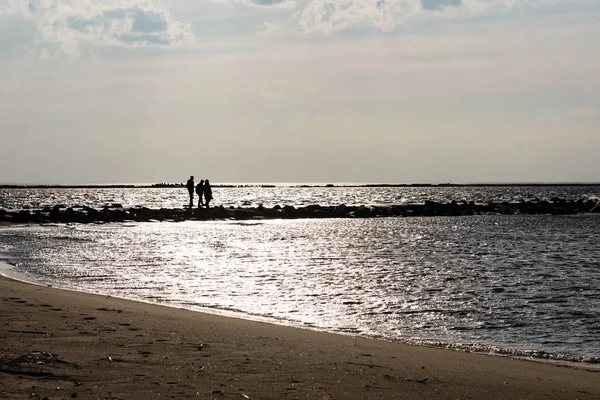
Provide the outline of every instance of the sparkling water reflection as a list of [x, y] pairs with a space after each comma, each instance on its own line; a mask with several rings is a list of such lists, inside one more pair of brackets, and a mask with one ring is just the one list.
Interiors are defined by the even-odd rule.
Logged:
[[245, 315], [276, 319], [282, 323], [403, 340], [415, 340], [481, 349], [501, 349], [523, 354], [527, 351], [545, 352], [540, 356], [600, 361], [600, 239], [600, 218], [594, 214], [574, 216], [499, 216], [318, 220], [276, 220], [260, 222], [199, 222], [58, 226], [0, 230], [5, 255], [20, 262], [14, 270], [33, 279], [59, 286], [179, 306], [227, 310]]
[[[422, 203], [427, 200], [440, 202], [459, 201], [474, 201], [479, 203], [529, 201], [537, 199], [550, 200], [555, 197], [572, 201], [596, 198], [600, 195], [600, 186], [550, 186], [504, 187], [498, 186], [482, 187], [302, 187], [279, 186], [275, 187], [241, 187], [213, 188], [214, 206], [257, 206], [261, 204], [268, 208], [277, 205], [304, 206], [314, 204], [326, 206], [345, 204], [349, 206], [368, 205], [384, 205], [408, 203]], [[61, 204], [68, 207], [80, 205], [99, 208], [105, 205], [117, 203], [129, 208], [139, 206], [154, 208], [182, 208], [188, 204], [188, 195], [186, 190], [181, 188], [120, 188], [48, 189], [0, 189], [0, 208], [9, 209], [33, 208], [34, 209]]]

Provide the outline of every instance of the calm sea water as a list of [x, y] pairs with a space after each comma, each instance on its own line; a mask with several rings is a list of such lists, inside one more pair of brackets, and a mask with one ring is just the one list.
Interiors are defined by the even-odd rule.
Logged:
[[[591, 198], [597, 199], [600, 195], [600, 186], [557, 186], [491, 187], [322, 187], [277, 186], [271, 188], [253, 187], [213, 188], [214, 197], [213, 206], [257, 206], [261, 204], [266, 207], [281, 205], [304, 206], [314, 204], [325, 206], [345, 204], [349, 206], [366, 205], [382, 205], [412, 203], [422, 203], [428, 200], [442, 202], [466, 200], [480, 203], [531, 200], [550, 200], [555, 197], [570, 200], [587, 200]], [[0, 189], [0, 208], [8, 209], [33, 208], [41, 208], [58, 204], [69, 206], [83, 205], [96, 208], [109, 204], [117, 203], [127, 207], [143, 206], [151, 208], [182, 208], [189, 202], [186, 188], [134, 188], [110, 189]]]
[[[353, 219], [283, 220], [239, 222], [232, 221], [35, 226], [0, 229], [0, 258], [12, 262], [11, 272], [32, 280], [58, 286], [195, 309], [208, 309], [317, 329], [479, 351], [600, 364], [600, 213], [571, 216], [492, 216]], [[366, 193], [362, 188], [345, 189], [348, 193], [336, 196], [335, 203], [360, 204]], [[405, 188], [370, 189], [369, 198], [406, 197]], [[55, 202], [68, 203], [86, 200], [79, 190], [62, 190], [63, 196]], [[274, 204], [297, 204], [307, 200], [294, 198], [292, 192], [272, 195]], [[525, 195], [507, 188], [497, 195], [514, 198]], [[452, 199], [468, 197], [462, 189], [446, 195]], [[471, 196], [491, 195], [474, 187]], [[186, 197], [169, 188], [180, 204]], [[253, 197], [249, 202], [267, 201], [263, 191], [260, 199]], [[554, 188], [545, 188], [545, 196], [554, 195]], [[530, 195], [542, 198], [542, 187]], [[591, 193], [569, 193], [574, 196], [591, 196]]]

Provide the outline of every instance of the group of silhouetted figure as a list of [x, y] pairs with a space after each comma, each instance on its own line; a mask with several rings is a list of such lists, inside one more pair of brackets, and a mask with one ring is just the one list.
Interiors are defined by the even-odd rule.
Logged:
[[208, 179], [202, 180], [195, 186], [194, 180], [194, 176], [190, 176], [186, 184], [189, 194], [190, 198], [189, 205], [190, 208], [193, 208], [193, 203], [194, 189], [198, 197], [198, 208], [202, 208], [204, 205], [208, 210], [210, 202], [213, 198], [212, 193], [212, 189], [210, 183]]

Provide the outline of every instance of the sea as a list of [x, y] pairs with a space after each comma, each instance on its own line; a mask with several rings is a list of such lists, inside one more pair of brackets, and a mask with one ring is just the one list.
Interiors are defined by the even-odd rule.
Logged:
[[[41, 284], [298, 327], [474, 352], [600, 367], [600, 213], [563, 216], [543, 215], [485, 215], [450, 217], [395, 217], [391, 218], [157, 222], [137, 223], [14, 225], [0, 229], [0, 258], [3, 274]], [[558, 198], [570, 200], [598, 199], [600, 186], [444, 186], [412, 187], [275, 184], [214, 187], [214, 205], [228, 207], [330, 205], [387, 205], [439, 201], [512, 202]], [[180, 208], [188, 202], [185, 188], [135, 188], [34, 188], [0, 189], [0, 210], [35, 209], [53, 205], [101, 207], [117, 203], [123, 207]]]

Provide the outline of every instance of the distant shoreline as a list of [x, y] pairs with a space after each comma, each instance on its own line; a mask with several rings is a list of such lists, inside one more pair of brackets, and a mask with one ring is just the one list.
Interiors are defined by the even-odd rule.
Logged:
[[[469, 183], [465, 184], [453, 183], [381, 183], [355, 184], [272, 184], [268, 183], [262, 184], [214, 184], [212, 188], [245, 188], [249, 187], [262, 188], [287, 187], [296, 188], [337, 188], [337, 187], [350, 188], [412, 187], [422, 188], [431, 187], [437, 188], [442, 187], [591, 187], [600, 186], [600, 183], [541, 183]], [[37, 185], [15, 184], [6, 184], [0, 185], [0, 189], [113, 189], [117, 188], [128, 189], [171, 188], [181, 188], [185, 187], [185, 183], [158, 183], [156, 184], [139, 185], [133, 184], [93, 184], [71, 185]]]

